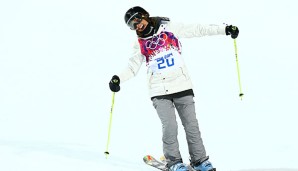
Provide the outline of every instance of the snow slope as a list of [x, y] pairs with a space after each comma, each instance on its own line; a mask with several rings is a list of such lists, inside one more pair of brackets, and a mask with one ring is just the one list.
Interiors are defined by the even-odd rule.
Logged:
[[[152, 171], [157, 170], [144, 164], [142, 160], [142, 156], [140, 156], [139, 160], [132, 160], [129, 154], [118, 156], [111, 155], [106, 158], [104, 154], [97, 148], [99, 147], [74, 144], [62, 144], [54, 143], [36, 142], [6, 141], [0, 140], [0, 168], [4, 171], [52, 171], [63, 171], [67, 170], [76, 171], [97, 171], [101, 170], [112, 171]], [[241, 171], [298, 171], [298, 169], [292, 169], [280, 168], [270, 169], [252, 169], [238, 170]]]

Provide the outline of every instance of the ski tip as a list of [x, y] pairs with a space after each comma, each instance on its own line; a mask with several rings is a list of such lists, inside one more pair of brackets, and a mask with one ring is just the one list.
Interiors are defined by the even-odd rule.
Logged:
[[154, 158], [150, 155], [147, 155], [143, 157], [144, 162], [147, 162], [152, 160]]

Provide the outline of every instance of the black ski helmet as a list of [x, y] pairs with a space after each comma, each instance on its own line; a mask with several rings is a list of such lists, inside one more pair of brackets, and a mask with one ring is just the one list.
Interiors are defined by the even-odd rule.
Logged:
[[143, 15], [145, 17], [149, 17], [149, 13], [143, 8], [139, 6], [137, 6], [130, 8], [125, 14], [124, 19], [126, 24], [127, 24], [128, 20], [137, 13], [139, 13]]

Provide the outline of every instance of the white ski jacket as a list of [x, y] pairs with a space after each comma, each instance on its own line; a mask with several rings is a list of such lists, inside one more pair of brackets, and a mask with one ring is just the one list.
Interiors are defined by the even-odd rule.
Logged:
[[225, 26], [211, 25], [189, 24], [172, 23], [169, 21], [162, 21], [162, 22], [157, 32], [153, 36], [146, 38], [138, 38], [138, 42], [135, 43], [133, 47], [134, 51], [132, 57], [130, 57], [128, 65], [122, 72], [118, 74], [121, 82], [122, 83], [137, 75], [138, 72], [143, 62], [145, 62], [147, 67], [147, 80], [150, 97], [166, 95], [181, 92], [187, 90], [192, 89], [192, 84], [186, 67], [183, 61], [182, 54], [181, 44], [178, 38], [189, 38], [206, 36], [217, 35], [225, 35]]

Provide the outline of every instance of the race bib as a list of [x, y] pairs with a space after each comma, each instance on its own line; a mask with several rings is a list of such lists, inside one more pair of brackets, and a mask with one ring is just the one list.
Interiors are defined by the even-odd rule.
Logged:
[[182, 58], [181, 57], [179, 53], [175, 51], [163, 51], [165, 52], [161, 52], [151, 59], [151, 61], [149, 61], [148, 66], [152, 72], [157, 73], [167, 72], [168, 71], [173, 70], [182, 66], [183, 64]]

